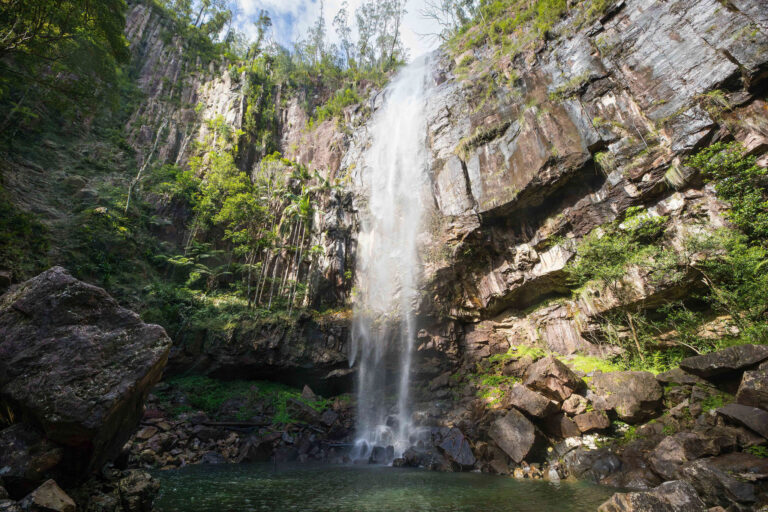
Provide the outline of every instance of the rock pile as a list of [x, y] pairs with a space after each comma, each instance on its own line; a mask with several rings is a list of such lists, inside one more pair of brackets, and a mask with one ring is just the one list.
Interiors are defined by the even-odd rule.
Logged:
[[[481, 398], [460, 397], [454, 410], [443, 417], [450, 428], [434, 429], [430, 441], [408, 452], [399, 464], [446, 471], [468, 469], [465, 465], [457, 464], [453, 455], [439, 448], [448, 430], [452, 437], [463, 439], [475, 460], [474, 469], [526, 478], [549, 475], [553, 478], [571, 477], [638, 491], [614, 496], [601, 510], [704, 510], [700, 506], [745, 510], [768, 504], [768, 460], [755, 455], [765, 453], [768, 436], [765, 385], [768, 374], [768, 346], [743, 345], [683, 360], [679, 368], [657, 375], [639, 371], [594, 372], [588, 375], [580, 374], [553, 356], [541, 358], [517, 374], [522, 382], [513, 383], [493, 407]], [[448, 387], [452, 379], [442, 379]]]
[[164, 410], [156, 397], [150, 395], [147, 407], [147, 413], [141, 422], [141, 427], [124, 447], [124, 454], [130, 467], [164, 469], [174, 469], [190, 464], [213, 464], [272, 461], [278, 462], [311, 461], [342, 462], [349, 435], [354, 425], [353, 410], [349, 402], [336, 399], [332, 405], [322, 412], [317, 411], [299, 399], [289, 400], [287, 407], [289, 415], [294, 421], [287, 424], [275, 423], [272, 418], [261, 417], [243, 421], [233, 417], [217, 417], [215, 421], [201, 411], [192, 411], [176, 416]]

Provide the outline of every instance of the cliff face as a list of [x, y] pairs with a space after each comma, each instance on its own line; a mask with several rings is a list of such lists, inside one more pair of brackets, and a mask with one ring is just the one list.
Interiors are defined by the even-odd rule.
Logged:
[[[765, 23], [768, 12], [761, 2], [680, 1], [670, 2], [617, 1], [598, 22], [573, 34], [574, 19], [566, 17], [553, 29], [553, 38], [512, 60], [500, 60], [500, 73], [515, 78], [512, 86], [498, 86], [481, 102], [472, 78], [457, 78], [456, 63], [441, 53], [435, 73], [436, 88], [429, 98], [428, 116], [434, 205], [431, 237], [425, 244], [425, 292], [421, 310], [426, 318], [453, 319], [467, 326], [461, 352], [481, 357], [506, 351], [510, 345], [543, 343], [546, 348], [565, 354], [596, 349], [584, 338], [595, 316], [621, 306], [653, 307], [665, 299], [686, 293], [695, 280], [689, 275], [672, 283], [651, 281], [647, 275], [630, 272], [621, 299], [606, 290], [586, 291], [579, 300], [569, 299], [571, 287], [564, 271], [580, 239], [597, 227], [617, 219], [630, 207], [643, 206], [651, 217], [665, 217], [668, 230], [662, 244], [678, 248], [685, 233], [724, 226], [722, 203], [686, 163], [686, 157], [710, 143], [732, 138], [743, 143], [751, 154], [763, 154], [768, 140], [765, 95], [768, 73], [768, 35]], [[478, 60], [495, 58], [480, 48], [471, 57]], [[425, 334], [427, 345], [446, 339]], [[554, 297], [562, 297], [555, 305], [546, 305]]]
[[208, 123], [221, 116], [225, 124], [235, 130], [242, 129], [246, 106], [243, 77], [236, 72], [227, 72], [227, 62], [205, 62], [187, 48], [187, 42], [178, 35], [174, 35], [170, 20], [144, 4], [132, 5], [126, 18], [126, 33], [132, 54], [132, 65], [136, 73], [135, 82], [144, 96], [126, 126], [130, 143], [140, 156], [140, 160], [147, 158], [155, 141], [159, 137], [155, 158], [164, 163], [186, 164], [193, 151], [195, 141], [203, 141], [210, 130]]
[[[719, 140], [738, 139], [752, 154], [762, 154], [768, 144], [765, 95], [768, 72], [768, 41], [765, 6], [755, 1], [729, 2], [680, 0], [675, 2], [614, 1], [597, 22], [579, 29], [578, 10], [560, 20], [543, 42], [514, 56], [495, 55], [492, 48], [482, 47], [452, 57], [444, 51], [435, 53], [434, 78], [427, 108], [431, 182], [428, 231], [422, 244], [424, 290], [421, 311], [420, 353], [427, 359], [421, 370], [428, 378], [450, 365], [481, 360], [517, 344], [541, 345], [558, 353], [600, 352], [593, 342], [599, 335], [596, 319], [619, 308], [649, 309], [689, 293], [698, 285], [695, 271], [670, 281], [652, 279], [642, 268], [630, 269], [620, 297], [609, 289], [588, 289], [575, 299], [565, 270], [583, 236], [623, 216], [629, 207], [642, 207], [649, 217], [664, 219], [667, 232], [660, 244], [679, 251], [687, 234], [724, 226], [724, 205], [685, 160], [697, 150]], [[137, 82], [147, 96], [128, 122], [129, 140], [140, 156], [148, 154], [162, 126], [156, 159], [183, 164], [193, 152], [194, 141], [204, 141], [209, 122], [219, 117], [235, 131], [243, 126], [246, 92], [243, 78], [223, 64], [192, 62], [179, 38], [167, 41], [161, 20], [140, 4], [129, 13], [127, 31], [139, 72]], [[313, 243], [324, 247], [317, 263], [315, 300], [343, 304], [350, 289], [354, 262], [357, 202], [364, 200], [362, 153], [370, 142], [365, 120], [383, 104], [383, 95], [372, 90], [366, 103], [346, 108], [343, 118], [306, 127], [309, 118], [297, 98], [277, 98], [280, 153], [314, 170], [337, 187], [325, 194], [314, 220]], [[493, 74], [480, 76], [461, 68], [463, 61], [492, 62]]]

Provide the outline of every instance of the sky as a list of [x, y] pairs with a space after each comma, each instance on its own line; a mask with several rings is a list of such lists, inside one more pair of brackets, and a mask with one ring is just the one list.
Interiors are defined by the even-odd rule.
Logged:
[[[252, 37], [255, 32], [252, 22], [257, 16], [260, 9], [268, 10], [273, 21], [272, 36], [277, 42], [285, 46], [289, 46], [298, 39], [305, 36], [309, 27], [316, 21], [320, 11], [320, 0], [237, 0], [241, 11], [238, 17], [238, 26]], [[426, 0], [407, 0], [406, 7], [407, 13], [404, 19], [402, 34], [404, 44], [409, 51], [409, 55], [412, 59], [438, 46], [439, 42], [435, 37], [424, 37], [419, 34], [437, 33], [438, 29], [433, 21], [425, 19], [419, 12], [424, 9]], [[324, 0], [324, 12], [329, 42], [336, 42], [337, 40], [332, 24], [332, 20], [342, 5], [343, 0]], [[347, 0], [350, 25], [354, 27], [354, 11], [364, 0]]]

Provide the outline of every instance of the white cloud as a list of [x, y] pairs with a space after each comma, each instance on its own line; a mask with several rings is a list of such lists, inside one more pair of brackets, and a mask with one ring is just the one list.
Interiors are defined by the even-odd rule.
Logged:
[[[303, 37], [319, 16], [321, 0], [237, 0], [241, 11], [238, 21], [240, 28], [251, 37], [256, 36], [252, 22], [262, 8], [269, 12], [273, 22], [272, 36], [280, 43], [287, 46]], [[402, 34], [404, 44], [408, 50], [411, 58], [415, 57], [435, 48], [437, 44], [437, 39], [423, 36], [437, 31], [435, 23], [420, 16], [420, 11], [424, 6], [425, 0], [407, 0], [407, 13], [404, 20]], [[332, 26], [332, 20], [341, 7], [343, 0], [325, 0], [324, 5], [324, 16], [330, 42], [338, 42]], [[362, 4], [364, 0], [347, 0], [350, 17], [350, 24], [354, 26], [354, 11]]]

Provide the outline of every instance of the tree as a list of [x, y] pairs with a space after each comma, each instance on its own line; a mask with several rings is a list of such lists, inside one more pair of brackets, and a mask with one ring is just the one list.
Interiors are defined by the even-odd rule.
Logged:
[[322, 61], [326, 50], [325, 44], [326, 34], [326, 29], [324, 15], [324, 1], [320, 0], [320, 10], [318, 18], [309, 30], [306, 42], [304, 44], [305, 50], [309, 57], [312, 64], [317, 65]]
[[272, 25], [272, 21], [268, 11], [262, 9], [259, 13], [258, 19], [254, 22], [257, 32], [256, 38], [251, 46], [250, 52], [251, 54], [251, 64], [262, 52], [262, 45], [264, 41], [265, 34]]
[[353, 67], [353, 62], [351, 53], [353, 49], [352, 34], [352, 30], [348, 22], [348, 4], [345, 0], [334, 18], [333, 25], [340, 42], [340, 47], [344, 54], [347, 68]]
[[457, 34], [459, 30], [472, 20], [478, 12], [477, 0], [426, 0], [424, 8], [419, 11], [423, 18], [434, 20], [440, 27], [440, 32], [435, 34], [429, 34], [437, 37], [444, 41], [448, 41]]
[[[4, 77], [0, 84], [0, 110], [3, 114], [0, 129], [6, 139], [12, 140], [17, 130], [25, 128], [26, 121], [33, 121], [43, 116], [63, 118], [72, 117], [52, 114], [51, 110], [62, 112], [82, 111], [100, 103], [103, 97], [116, 94], [113, 85], [117, 80], [118, 64], [127, 62], [130, 56], [123, 32], [125, 24], [125, 4], [123, 0], [106, 0], [95, 2], [88, 0], [69, 0], [64, 2], [55, 0], [6, 0], [0, 4], [0, 76]], [[13, 130], [7, 130], [12, 122], [15, 126]]]
[[356, 19], [358, 31], [358, 54], [361, 61], [369, 68], [378, 67], [382, 72], [393, 68], [397, 63], [405, 57], [405, 50], [400, 35], [402, 20], [406, 12], [404, 0], [370, 0], [361, 5], [356, 12]]

